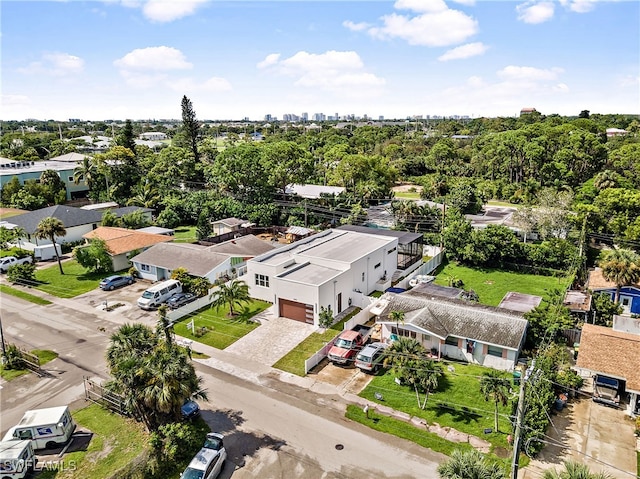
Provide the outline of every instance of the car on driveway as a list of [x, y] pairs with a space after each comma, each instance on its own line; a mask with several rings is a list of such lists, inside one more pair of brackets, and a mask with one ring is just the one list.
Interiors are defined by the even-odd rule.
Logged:
[[198, 403], [191, 399], [187, 399], [181, 407], [181, 412], [183, 419], [189, 420], [198, 417], [200, 414], [200, 408]]
[[227, 455], [226, 450], [223, 445], [223, 436], [215, 433], [208, 433], [204, 446], [193, 458], [186, 469], [180, 475], [180, 479], [215, 479], [219, 475], [223, 468]]
[[384, 357], [384, 353], [388, 345], [387, 343], [376, 342], [368, 345], [358, 353], [356, 357], [355, 366], [365, 372], [375, 372], [383, 365]]
[[166, 303], [168, 307], [172, 309], [176, 309], [182, 306], [195, 300], [197, 298], [191, 293], [177, 293], [170, 298]]
[[113, 275], [103, 279], [99, 284], [100, 289], [112, 291], [113, 290], [120, 287], [133, 284], [135, 280], [132, 276], [126, 275]]

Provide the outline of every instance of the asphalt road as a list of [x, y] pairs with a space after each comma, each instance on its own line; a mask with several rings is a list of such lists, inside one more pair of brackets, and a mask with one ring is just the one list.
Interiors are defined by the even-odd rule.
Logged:
[[[411, 478], [436, 477], [435, 469], [444, 456], [397, 438], [384, 435], [344, 418], [344, 401], [339, 397], [318, 395], [301, 388], [267, 377], [261, 378], [261, 384], [255, 384], [198, 363], [198, 368], [210, 397], [210, 403], [202, 403], [203, 417], [213, 429], [225, 433], [229, 459], [221, 477], [238, 479], [260, 477], [279, 478]], [[3, 294], [0, 309], [6, 340], [31, 348], [54, 349], [60, 357], [45, 366], [47, 376], [40, 378], [32, 374], [4, 384], [0, 394], [1, 419], [0, 428], [3, 432], [16, 423], [27, 409], [66, 404], [83, 397], [82, 377], [107, 378], [104, 355], [109, 336], [124, 320], [109, 321], [83, 307], [80, 311], [73, 308], [73, 301], [63, 305], [37, 306]]]

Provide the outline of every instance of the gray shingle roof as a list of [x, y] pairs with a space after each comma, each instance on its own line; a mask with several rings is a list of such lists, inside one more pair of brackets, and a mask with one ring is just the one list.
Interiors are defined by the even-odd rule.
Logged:
[[185, 268], [191, 275], [203, 277], [227, 259], [228, 255], [208, 251], [207, 247], [199, 248], [194, 248], [193, 245], [185, 245], [177, 243], [159, 243], [132, 258], [131, 261], [134, 262], [156, 266], [170, 270], [174, 270], [178, 268]]
[[470, 339], [484, 343], [518, 350], [526, 332], [527, 322], [520, 313], [464, 301], [441, 298], [420, 297], [419, 295], [386, 293], [383, 297], [389, 301], [380, 315], [380, 322], [395, 323], [389, 317], [391, 311], [405, 311], [404, 323], [413, 325], [443, 339], [449, 336]]
[[11, 217], [9, 222], [24, 229], [29, 234], [34, 234], [37, 227], [41, 220], [48, 217], [53, 217], [58, 219], [64, 224], [65, 228], [69, 228], [89, 224], [99, 224], [102, 220], [102, 213], [64, 205], [53, 206], [37, 210]]
[[273, 250], [276, 247], [266, 241], [261, 240], [253, 235], [247, 235], [211, 246], [207, 249], [219, 253], [224, 253], [229, 255], [256, 256]]

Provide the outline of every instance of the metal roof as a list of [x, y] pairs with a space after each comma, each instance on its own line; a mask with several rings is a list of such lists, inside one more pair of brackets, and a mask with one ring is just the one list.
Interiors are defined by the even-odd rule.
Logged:
[[46, 424], [57, 424], [61, 419], [63, 415], [68, 408], [68, 406], [62, 406], [58, 407], [55, 407], [31, 410], [26, 411], [17, 426], [45, 425]]
[[392, 230], [380, 228], [373, 228], [365, 226], [351, 225], [340, 225], [337, 229], [373, 235], [397, 238], [400, 245], [408, 244], [414, 242], [414, 241], [423, 237], [422, 233], [413, 233], [405, 231]]

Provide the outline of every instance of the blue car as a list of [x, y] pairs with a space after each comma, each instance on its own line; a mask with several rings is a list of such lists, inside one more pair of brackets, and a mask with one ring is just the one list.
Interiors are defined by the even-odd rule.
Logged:
[[200, 413], [200, 408], [198, 404], [194, 401], [188, 398], [181, 407], [181, 411], [183, 419], [189, 420], [198, 417]]
[[99, 285], [100, 289], [105, 290], [111, 291], [117, 288], [127, 285], [133, 284], [134, 280], [133, 276], [123, 275], [124, 276], [116, 275], [112, 275], [102, 280]]

